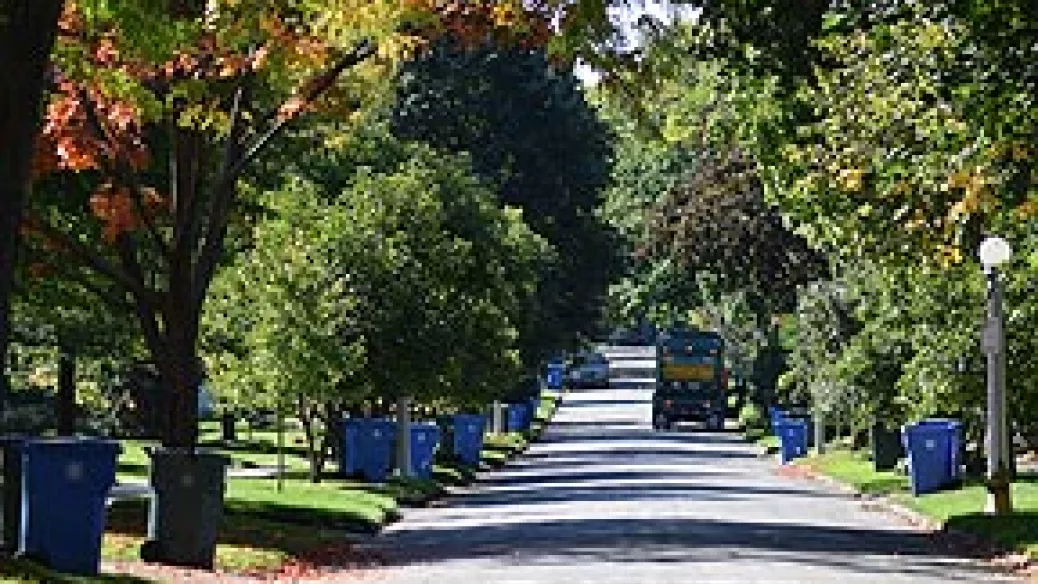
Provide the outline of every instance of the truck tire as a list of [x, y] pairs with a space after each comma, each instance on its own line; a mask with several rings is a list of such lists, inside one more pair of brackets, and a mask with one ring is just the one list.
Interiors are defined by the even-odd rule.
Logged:
[[653, 420], [653, 426], [654, 430], [661, 431], [665, 431], [670, 430], [672, 425], [665, 415], [661, 414], [657, 414]]

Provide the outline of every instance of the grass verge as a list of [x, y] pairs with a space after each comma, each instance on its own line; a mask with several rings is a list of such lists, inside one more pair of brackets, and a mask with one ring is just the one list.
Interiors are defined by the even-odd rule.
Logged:
[[[285, 481], [283, 492], [277, 491], [275, 482], [268, 479], [237, 479], [229, 482], [215, 565], [218, 571], [241, 573], [256, 573], [273, 571], [290, 562], [301, 560], [330, 545], [352, 540], [359, 533], [373, 533], [399, 515], [397, 496], [407, 492], [407, 488], [374, 487], [346, 481], [330, 481], [314, 484], [298, 479]], [[144, 501], [119, 501], [110, 508], [102, 552], [103, 559], [110, 561], [138, 561], [140, 547], [146, 536], [148, 510]]]
[[1020, 476], [1013, 486], [1014, 514], [998, 517], [983, 513], [987, 492], [982, 480], [967, 480], [964, 484], [949, 489], [916, 497], [912, 496], [908, 477], [895, 472], [875, 471], [867, 453], [861, 451], [835, 450], [822, 455], [801, 459], [798, 463], [848, 485], [865, 494], [888, 496], [895, 501], [926, 516], [948, 528], [972, 534], [1024, 554], [1032, 561], [1038, 561], [1038, 475]]

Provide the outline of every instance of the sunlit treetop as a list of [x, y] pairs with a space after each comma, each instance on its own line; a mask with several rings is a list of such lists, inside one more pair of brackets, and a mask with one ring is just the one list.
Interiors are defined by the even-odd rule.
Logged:
[[69, 0], [60, 21], [52, 92], [34, 166], [36, 177], [57, 171], [99, 171], [105, 178], [90, 202], [90, 208], [103, 225], [108, 240], [140, 225], [143, 214], [161, 211], [165, 206], [161, 189], [133, 183], [154, 162], [142, 131], [149, 124], [166, 120], [223, 141], [235, 126], [233, 105], [245, 88], [250, 98], [241, 104], [240, 117], [246, 120], [239, 144], [258, 138], [270, 127], [286, 123], [302, 113], [317, 111], [353, 123], [385, 96], [394, 66], [414, 56], [437, 38], [447, 34], [466, 47], [494, 43], [536, 48], [545, 46], [552, 34], [548, 13], [520, 2], [408, 0], [282, 0], [259, 3], [240, 0], [152, 0]]

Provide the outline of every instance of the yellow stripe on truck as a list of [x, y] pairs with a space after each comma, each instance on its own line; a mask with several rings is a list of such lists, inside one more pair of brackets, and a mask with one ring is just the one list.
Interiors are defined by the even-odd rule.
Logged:
[[714, 366], [707, 364], [677, 364], [672, 363], [661, 365], [661, 378], [668, 380], [681, 381], [690, 381], [711, 380], [715, 377]]

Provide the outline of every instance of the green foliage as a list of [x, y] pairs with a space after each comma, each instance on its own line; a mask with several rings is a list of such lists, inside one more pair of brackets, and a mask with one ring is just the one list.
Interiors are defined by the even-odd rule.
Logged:
[[[1036, 376], [1033, 335], [1034, 296], [1023, 292], [1036, 276], [1034, 159], [1036, 70], [1033, 60], [1020, 59], [1034, 46], [1035, 14], [1024, 2], [877, 2], [873, 4], [783, 1], [706, 4], [699, 21], [660, 31], [646, 50], [646, 70], [668, 73], [645, 87], [632, 107], [643, 127], [659, 136], [665, 152], [700, 151], [716, 156], [734, 152], [759, 184], [764, 205], [731, 207], [746, 210], [747, 225], [767, 224], [769, 213], [792, 236], [768, 251], [779, 255], [796, 249], [824, 256], [831, 281], [802, 286], [822, 272], [787, 280], [785, 303], [770, 303], [770, 309], [788, 310], [795, 292], [797, 321], [783, 388], [789, 401], [809, 401], [839, 422], [858, 423], [879, 415], [895, 424], [933, 415], [960, 416], [975, 439], [984, 410], [984, 361], [978, 341], [985, 291], [980, 268], [973, 258], [982, 236], [994, 232], [1011, 239], [1017, 259], [1006, 267], [1009, 398], [1016, 428], [1025, 434], [1035, 433]], [[617, 289], [617, 304], [628, 306], [649, 288], [679, 290], [687, 304], [701, 304], [705, 320], [748, 349], [732, 360], [760, 372], [773, 353], [759, 341], [768, 328], [759, 292], [763, 288], [751, 269], [715, 270], [713, 281], [693, 272], [694, 261], [681, 264], [667, 258]], [[735, 238], [720, 216], [706, 212], [704, 192], [727, 202], [750, 190], [716, 177], [693, 177], [707, 188], [675, 189], [671, 207], [696, 211], [664, 213], [673, 223], [673, 237], [663, 241], [695, 261], [719, 255], [722, 267], [753, 260], [752, 245], [732, 245], [732, 259], [713, 252]], [[654, 199], [642, 192], [623, 194], [619, 200], [637, 202]], [[616, 107], [628, 98], [617, 91], [606, 100]], [[625, 217], [625, 234], [640, 235]]]
[[743, 406], [738, 415], [738, 422], [748, 436], [759, 436], [769, 429], [768, 418], [764, 411], [758, 406], [752, 402], [748, 402]]
[[552, 245], [557, 254], [554, 262], [540, 265], [535, 299], [527, 308], [526, 318], [517, 325], [524, 364], [531, 369], [553, 351], [574, 344], [581, 334], [591, 333], [602, 308], [606, 288], [619, 268], [618, 245], [611, 232], [595, 213], [609, 174], [610, 134], [584, 99], [573, 74], [553, 68], [542, 51], [485, 47], [467, 50], [446, 39], [403, 68], [398, 89], [398, 103], [393, 113], [393, 132], [399, 136], [426, 142], [441, 150], [469, 152], [475, 172], [494, 186], [500, 204], [519, 207], [531, 229]]
[[[537, 265], [550, 255], [544, 243], [528, 229], [517, 211], [499, 207], [486, 187], [472, 177], [466, 159], [441, 154], [422, 146], [408, 146], [397, 160], [384, 161], [382, 172], [363, 166], [355, 168], [339, 193], [302, 179], [290, 180], [283, 190], [267, 194], [264, 205], [275, 216], [257, 226], [253, 248], [213, 288], [219, 299], [209, 306], [210, 338], [215, 350], [210, 364], [226, 387], [262, 388], [264, 396], [301, 393], [312, 399], [354, 403], [370, 396], [412, 395], [427, 400], [447, 398], [463, 405], [483, 404], [518, 379], [522, 371], [517, 355], [515, 322], [523, 318], [535, 288]], [[401, 151], [388, 140], [387, 152]]]
[[295, 183], [271, 198], [269, 205], [278, 216], [257, 226], [253, 250], [220, 275], [213, 287], [213, 296], [205, 313], [211, 342], [229, 350], [214, 352], [208, 368], [217, 387], [238, 394], [231, 402], [271, 407], [301, 391], [318, 398], [333, 390], [357, 389], [350, 381], [360, 367], [365, 353], [358, 339], [356, 308], [358, 301], [351, 293], [353, 275], [346, 261], [357, 253], [360, 242], [345, 240], [338, 235], [350, 226], [348, 216], [327, 212], [319, 203], [312, 185]]
[[[961, 417], [971, 436], [979, 436], [986, 402], [984, 379], [986, 364], [979, 345], [979, 327], [983, 317], [984, 281], [978, 269], [968, 266], [945, 268], [858, 263], [848, 268], [840, 281], [818, 285], [802, 293], [798, 310], [798, 329], [789, 371], [784, 378], [785, 388], [793, 398], [810, 398], [816, 407], [843, 422], [868, 421], [875, 415], [895, 425], [934, 415]], [[1035, 326], [1033, 304], [1025, 292], [1026, 271], [1010, 270], [1008, 278], [1007, 369], [1011, 418], [1017, 430], [1028, 436], [1036, 430], [1032, 407], [1036, 404], [1034, 341], [1026, 331]]]
[[[940, 3], [907, 10], [896, 20], [869, 28], [831, 34], [818, 42], [830, 66], [818, 70], [813, 84], [802, 92], [801, 99], [818, 114], [815, 122], [801, 126], [799, 140], [784, 150], [791, 173], [784, 199], [786, 210], [809, 226], [804, 229], [811, 239], [847, 254], [892, 256], [912, 261], [921, 256], [953, 265], [972, 255], [985, 231], [994, 230], [1010, 236], [1031, 212], [1028, 202], [1037, 196], [1032, 182], [1033, 154], [1026, 145], [1035, 137], [1034, 106], [1022, 97], [1034, 91], [1025, 83], [991, 83], [995, 57], [973, 38], [970, 23], [955, 17]], [[994, 130], [987, 118], [976, 114], [992, 98], [1021, 104], [1003, 112], [1003, 125]]]

